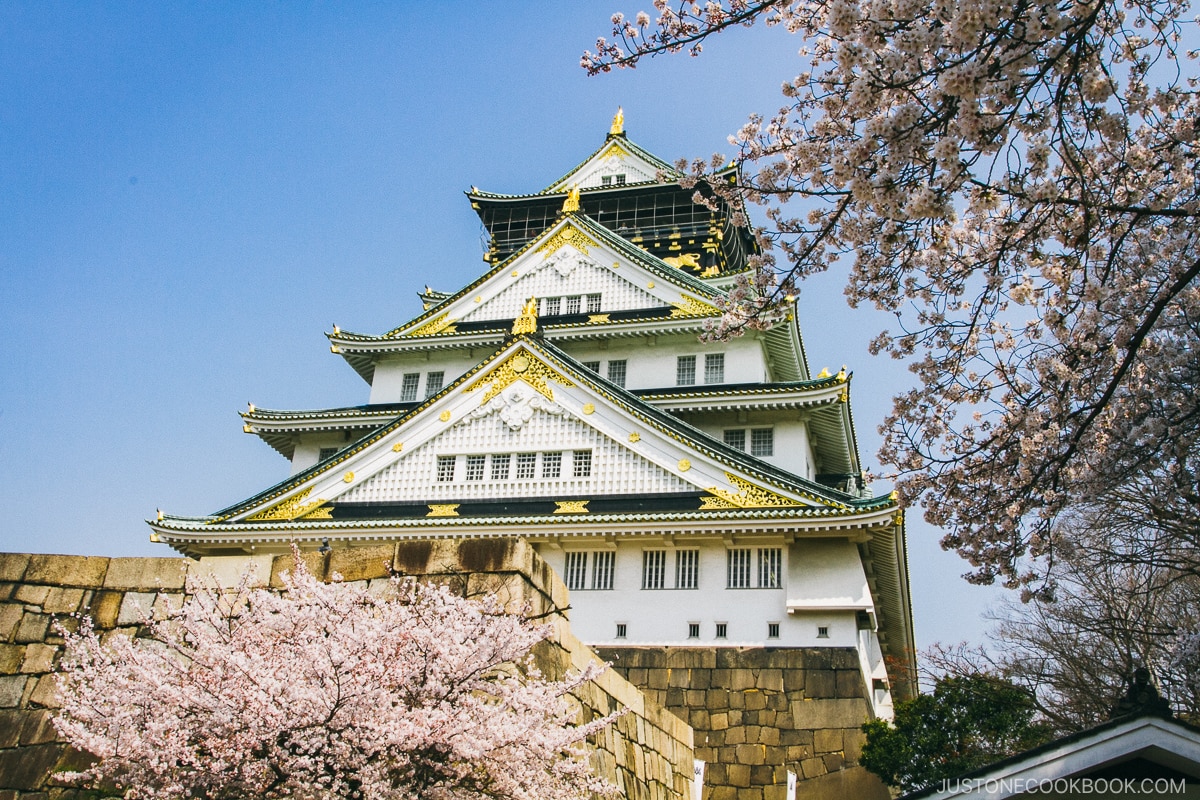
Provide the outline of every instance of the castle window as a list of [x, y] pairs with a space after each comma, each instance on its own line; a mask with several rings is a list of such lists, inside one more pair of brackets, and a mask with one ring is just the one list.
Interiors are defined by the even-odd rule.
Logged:
[[478, 481], [483, 480], [485, 471], [486, 456], [480, 455], [471, 455], [466, 457], [465, 481]]
[[561, 474], [562, 452], [551, 452], [543, 454], [542, 465], [542, 478], [559, 478]]
[[732, 548], [727, 551], [727, 588], [751, 588], [751, 550], [747, 548]]
[[577, 478], [590, 477], [592, 464], [592, 453], [589, 449], [588, 450], [574, 451], [572, 459], [573, 473], [573, 477]]
[[728, 626], [726, 622], [717, 622], [715, 626], [716, 629], [715, 638], [722, 639], [727, 638], [727, 628]]
[[616, 623], [616, 638], [621, 639], [626, 638], [627, 632], [627, 623]]
[[543, 316], [555, 316], [560, 314], [561, 302], [561, 297], [548, 297], [543, 299]]
[[829, 638], [829, 626], [818, 626], [817, 631], [817, 638]]
[[773, 428], [757, 428], [751, 430], [751, 445], [750, 449], [751, 455], [761, 457], [773, 455], [774, 443]]
[[509, 479], [511, 460], [511, 454], [493, 454], [491, 457], [491, 479], [494, 481], [503, 481]]
[[616, 185], [624, 185], [626, 182], [626, 174], [617, 174], [613, 176]]
[[456, 460], [456, 456], [438, 456], [436, 464], [436, 482], [452, 482], [454, 478]]
[[602, 186], [611, 186], [612, 182], [613, 176], [609, 175], [604, 175], [606, 176], [601, 176], [601, 182]]
[[597, 374], [601, 373], [600, 372], [600, 368], [601, 362], [597, 360], [595, 361], [586, 361], [582, 362], [583, 366], [587, 369]]
[[688, 639], [698, 639], [700, 635], [700, 622], [688, 622]]
[[577, 296], [570, 296], [566, 297], [566, 314], [579, 314], [581, 311], [581, 296], [575, 295]]
[[723, 439], [725, 444], [740, 450], [745, 450], [746, 438], [746, 431], [743, 429], [727, 429], [723, 431]]
[[643, 558], [642, 589], [663, 589], [665, 581], [665, 550], [644, 550]]
[[699, 549], [682, 549], [676, 551], [675, 578], [675, 588], [680, 589], [698, 589]]
[[781, 548], [758, 548], [758, 588], [781, 588], [781, 578], [782, 552]]
[[426, 377], [426, 384], [425, 397], [430, 398], [439, 392], [442, 387], [444, 379], [444, 372], [440, 371], [430, 371]]
[[336, 454], [339, 450], [339, 447], [331, 447], [327, 448], [320, 448], [318, 456], [318, 462], [322, 462]]
[[711, 353], [705, 355], [705, 384], [717, 384], [724, 383], [724, 353]]
[[420, 373], [405, 373], [402, 378], [401, 397], [401, 402], [414, 402], [417, 400], [420, 377]]
[[580, 590], [585, 588], [586, 580], [587, 552], [567, 552], [565, 563], [565, 582], [568, 590]]
[[767, 627], [767, 638], [772, 639], [778, 639], [780, 635], [780, 622], [768, 622]]
[[601, 551], [593, 553], [593, 563], [592, 590], [612, 590], [615, 559], [615, 553], [611, 551]]
[[586, 295], [586, 311], [590, 314], [596, 314], [600, 312], [601, 308], [601, 295], [598, 293], [595, 293]]
[[627, 361], [623, 359], [619, 360], [612, 360], [607, 363], [607, 377], [610, 382], [620, 387], [624, 387], [626, 382]]
[[682, 386], [695, 384], [696, 376], [696, 356], [692, 355], [677, 357], [677, 367], [676, 384]]
[[516, 456], [516, 479], [533, 479], [536, 475], [536, 467], [537, 453], [518, 453]]

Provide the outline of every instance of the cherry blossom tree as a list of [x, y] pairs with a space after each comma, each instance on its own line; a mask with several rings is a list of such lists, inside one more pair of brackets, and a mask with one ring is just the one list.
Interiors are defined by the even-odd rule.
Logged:
[[[1179, 530], [1194, 553], [1200, 524], [1197, 476], [1200, 381], [1200, 198], [1197, 194], [1199, 106], [1195, 54], [1182, 49], [1183, 36], [1196, 33], [1185, 0], [672, 0], [654, 0], [655, 15], [613, 16], [613, 34], [581, 59], [591, 73], [636, 65], [644, 56], [688, 50], [693, 56], [717, 33], [759, 23], [796, 35], [802, 64], [781, 85], [787, 103], [770, 117], [754, 116], [732, 139], [743, 174], [733, 185], [710, 184], [733, 201], [765, 205], [769, 226], [758, 232], [765, 251], [709, 333], [719, 339], [774, 320], [761, 313], [795, 292], [798, 280], [831, 268], [846, 270], [850, 305], [869, 303], [895, 317], [894, 328], [876, 337], [872, 349], [911, 361], [915, 387], [898, 395], [883, 430], [882, 462], [894, 468], [902, 500], [923, 503], [928, 521], [949, 530], [943, 541], [972, 564], [971, 580], [1038, 590], [1054, 551], [1054, 523], [1075, 501], [1128, 493], [1138, 515]], [[728, 158], [679, 164], [693, 183]]]
[[529, 654], [532, 647], [548, 637], [550, 628], [504, 612], [496, 599], [465, 600], [445, 587], [394, 578], [385, 590], [314, 579], [297, 555], [295, 570], [284, 578], [283, 592], [254, 587], [251, 573], [232, 591], [207, 583], [192, 586], [180, 608], [144, 622], [145, 636], [111, 634], [101, 639], [86, 618], [66, 640], [60, 684], [62, 710], [54, 725], [69, 743], [98, 757], [94, 768], [73, 776], [117, 785], [133, 798], [362, 798], [472, 800], [477, 798], [580, 799], [609, 794], [613, 788], [591, 771], [584, 742], [619, 714], [574, 724], [579, 709], [568, 694], [603, 670], [597, 665], [555, 681], [542, 677]]

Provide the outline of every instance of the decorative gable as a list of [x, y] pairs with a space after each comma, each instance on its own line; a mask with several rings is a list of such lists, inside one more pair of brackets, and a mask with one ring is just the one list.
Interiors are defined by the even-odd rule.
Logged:
[[583, 189], [616, 187], [620, 185], [655, 181], [661, 167], [633, 151], [623, 137], [613, 137], [588, 160], [546, 190], [547, 193], [563, 192], [575, 187]]

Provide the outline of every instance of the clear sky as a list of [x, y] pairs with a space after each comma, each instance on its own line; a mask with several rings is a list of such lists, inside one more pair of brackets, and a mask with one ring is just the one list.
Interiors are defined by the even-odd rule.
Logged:
[[[0, 362], [0, 550], [111, 555], [174, 555], [166, 546], [150, 544], [145, 520], [156, 512], [203, 515], [247, 497], [287, 476], [288, 463], [256, 437], [242, 434], [239, 413], [248, 403], [280, 410], [363, 404], [369, 388], [326, 344], [333, 323], [346, 330], [381, 334], [421, 311], [415, 293], [425, 285], [453, 291], [482, 274], [481, 228], [462, 192], [472, 186], [499, 192], [538, 191], [600, 145], [619, 104], [631, 139], [667, 160], [734, 152], [725, 139], [754, 111], [769, 113], [781, 105], [781, 80], [801, 70], [797, 39], [777, 30], [730, 31], [709, 44], [702, 58], [659, 58], [634, 70], [589, 79], [577, 63], [619, 4], [551, 2], [487, 3], [101, 3], [10, 0], [0, 5], [0, 303], [7, 333]], [[812, 367], [853, 370], [853, 404], [863, 458], [872, 467], [888, 398], [909, 376], [899, 364], [867, 355], [866, 342], [887, 320], [847, 309], [836, 277], [805, 284], [798, 304]], [[909, 513], [910, 563], [918, 643], [981, 639], [980, 611], [1001, 594], [965, 584], [965, 563], [937, 548], [938, 533]]]

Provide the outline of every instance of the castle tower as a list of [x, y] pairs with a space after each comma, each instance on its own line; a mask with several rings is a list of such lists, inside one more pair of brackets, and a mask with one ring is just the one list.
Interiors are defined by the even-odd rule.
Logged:
[[[466, 195], [490, 235], [481, 277], [454, 292], [424, 288], [422, 313], [382, 335], [331, 331], [331, 346], [371, 388], [366, 405], [308, 411], [247, 410], [243, 425], [291, 462], [289, 478], [205, 518], [164, 515], [151, 523], [154, 538], [189, 556], [281, 552], [294, 540], [306, 547], [354, 547], [399, 539], [522, 537], [561, 575], [570, 591], [572, 632], [615, 660], [614, 667], [674, 708], [697, 730], [697, 756], [710, 762], [710, 776], [740, 787], [744, 777], [727, 769], [748, 758], [762, 768], [745, 785], [778, 785], [780, 768], [806, 773], [800, 762], [822, 760], [824, 773], [838, 771], [814, 741], [813, 730], [855, 730], [868, 715], [890, 716], [893, 697], [910, 692], [913, 639], [902, 511], [891, 496], [872, 496], [862, 483], [846, 372], [809, 374], [797, 315], [728, 342], [703, 343], [700, 335], [758, 246], [726, 203], [696, 204], [692, 195], [709, 187], [680, 188], [673, 167], [630, 141], [619, 118], [599, 148], [540, 193], [516, 196], [471, 189]], [[742, 690], [783, 698], [725, 719], [704, 704], [710, 686], [690, 685], [680, 670], [712, 684], [735, 673]], [[718, 730], [773, 727], [809, 735], [725, 743]], [[858, 711], [831, 718], [805, 701], [854, 699]], [[774, 708], [768, 723], [749, 725], [747, 713]], [[735, 749], [741, 743], [774, 750], [760, 756]], [[844, 737], [835, 751], [852, 760], [853, 745]], [[733, 178], [733, 166], [712, 180]]]

